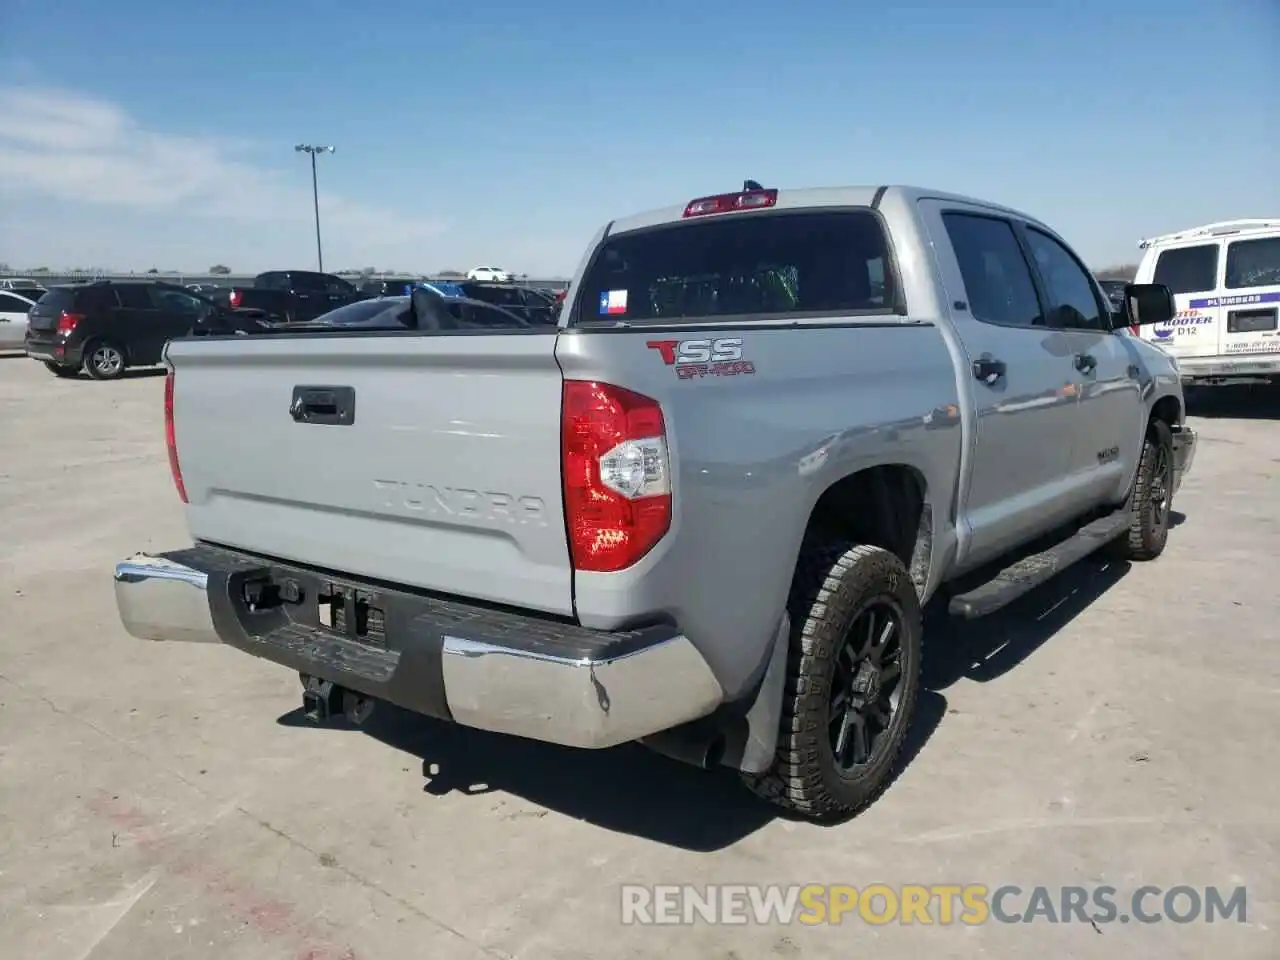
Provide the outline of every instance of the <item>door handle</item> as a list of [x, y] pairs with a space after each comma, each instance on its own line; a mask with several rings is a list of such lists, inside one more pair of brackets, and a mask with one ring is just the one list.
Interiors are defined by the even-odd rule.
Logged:
[[1005, 362], [986, 357], [973, 361], [972, 368], [975, 377], [988, 386], [993, 385], [1006, 373], [1006, 366]]
[[1096, 358], [1088, 354], [1077, 354], [1074, 359], [1074, 363], [1077, 370], [1083, 373], [1091, 373], [1096, 367], [1097, 363]]

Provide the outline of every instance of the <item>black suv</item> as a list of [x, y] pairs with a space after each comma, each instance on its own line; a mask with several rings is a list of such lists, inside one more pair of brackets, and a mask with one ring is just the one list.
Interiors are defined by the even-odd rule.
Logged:
[[221, 311], [212, 302], [177, 285], [152, 281], [107, 281], [55, 286], [42, 295], [29, 314], [25, 345], [27, 356], [44, 362], [50, 371], [59, 377], [75, 377], [82, 369], [96, 380], [118, 379], [127, 367], [159, 365], [164, 347], [170, 339], [187, 335], [193, 328]]
[[465, 281], [458, 284], [468, 298], [485, 302], [502, 308], [519, 316], [534, 325], [554, 324], [556, 320], [556, 310], [553, 298], [533, 288], [493, 282]]

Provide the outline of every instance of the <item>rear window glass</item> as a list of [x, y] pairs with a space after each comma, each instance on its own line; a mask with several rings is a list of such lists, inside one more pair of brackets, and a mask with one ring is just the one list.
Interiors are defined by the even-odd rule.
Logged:
[[342, 279], [331, 275], [313, 272], [295, 271], [290, 274], [293, 290], [298, 292], [317, 293], [315, 292], [340, 295], [347, 295], [355, 290], [354, 286]]
[[289, 277], [292, 289], [301, 292], [324, 292], [328, 285], [328, 279], [323, 275], [305, 272], [294, 272]]
[[602, 245], [584, 278], [577, 322], [604, 320], [671, 320], [728, 316], [879, 312], [890, 310], [894, 298], [885, 236], [878, 218], [869, 211], [839, 210], [736, 215], [682, 223], [611, 237]]
[[1225, 287], [1235, 289], [1280, 285], [1280, 236], [1229, 243], [1227, 250]]
[[470, 298], [502, 306], [509, 305], [519, 305], [523, 303], [519, 289], [512, 287], [496, 287], [479, 284], [461, 284], [464, 294]]
[[490, 328], [497, 329], [523, 328], [530, 326], [524, 319], [500, 307], [483, 303], [471, 303], [456, 300], [445, 302], [446, 308], [452, 316], [460, 322], [461, 328], [466, 329]]
[[29, 312], [33, 304], [20, 293], [0, 289], [0, 312]]
[[151, 289], [147, 286], [128, 284], [120, 284], [115, 287], [115, 293], [121, 306], [130, 310], [148, 310], [153, 309]]
[[1212, 244], [1161, 251], [1157, 259], [1153, 282], [1165, 285], [1175, 294], [1211, 291], [1215, 289], [1218, 258], [1218, 244]]
[[52, 289], [43, 294], [37, 302], [42, 310], [46, 309], [55, 311], [70, 310], [74, 306], [75, 296], [73, 291], [65, 289]]
[[342, 326], [370, 324], [391, 326], [400, 323], [400, 317], [408, 310], [409, 302], [407, 297], [363, 300], [343, 306], [323, 314], [317, 318], [318, 322]]

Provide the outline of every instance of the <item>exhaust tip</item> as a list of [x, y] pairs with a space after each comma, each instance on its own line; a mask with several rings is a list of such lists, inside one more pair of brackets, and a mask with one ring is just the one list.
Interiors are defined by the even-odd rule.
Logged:
[[664, 756], [701, 769], [709, 769], [719, 765], [725, 755], [726, 739], [722, 732], [695, 723], [655, 734], [640, 741], [647, 748]]
[[726, 744], [726, 739], [723, 734], [717, 734], [709, 743], [703, 758], [702, 769], [710, 769], [720, 765], [725, 754]]

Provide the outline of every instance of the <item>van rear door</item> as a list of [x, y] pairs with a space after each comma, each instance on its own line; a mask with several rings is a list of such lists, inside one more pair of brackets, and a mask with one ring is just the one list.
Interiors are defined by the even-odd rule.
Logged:
[[1280, 230], [1273, 235], [1229, 240], [1226, 245], [1221, 293], [1214, 307], [1219, 315], [1219, 354], [1236, 357], [1255, 357], [1280, 353], [1280, 332], [1277, 321], [1280, 314]]

